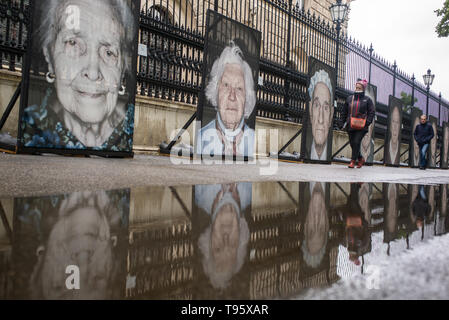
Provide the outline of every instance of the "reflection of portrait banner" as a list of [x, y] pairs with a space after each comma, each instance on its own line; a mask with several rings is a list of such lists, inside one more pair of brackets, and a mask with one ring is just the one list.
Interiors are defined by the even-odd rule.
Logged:
[[397, 184], [384, 183], [383, 186], [384, 210], [383, 218], [384, 224], [384, 242], [387, 243], [396, 239], [397, 235], [398, 227], [398, 223], [399, 197], [399, 185]]
[[197, 285], [200, 289], [200, 296], [210, 299], [218, 291], [222, 290], [239, 291], [234, 288], [242, 285], [241, 279], [237, 280], [249, 255], [248, 249], [250, 237], [250, 233], [247, 220], [251, 213], [252, 191], [252, 183], [237, 183], [210, 185], [198, 185], [194, 187], [193, 216], [192, 229], [198, 238], [197, 242], [200, 262], [203, 277], [198, 277]]
[[401, 142], [401, 135], [402, 113], [402, 108], [403, 104], [401, 100], [397, 98], [390, 95], [389, 98], [389, 107], [388, 122], [387, 133], [385, 138], [384, 155], [384, 164], [392, 166], [400, 166]]
[[409, 166], [415, 168], [419, 167], [419, 148], [418, 144], [414, 138], [414, 134], [416, 127], [416, 126], [420, 124], [420, 117], [422, 114], [422, 110], [418, 108], [414, 107], [411, 110], [410, 119], [412, 127], [411, 128], [411, 133], [409, 147]]
[[437, 118], [433, 116], [429, 116], [428, 119], [429, 124], [432, 126], [434, 132], [434, 136], [430, 142], [429, 148], [428, 151], [428, 163], [427, 167], [430, 168], [436, 168], [437, 162], [437, 141], [438, 137], [437, 124], [438, 120]]
[[330, 204], [330, 184], [322, 182], [307, 182], [305, 183], [300, 183], [299, 194], [299, 203], [301, 204], [299, 208], [302, 218], [304, 227], [302, 229], [303, 240], [301, 244], [301, 251], [300, 255], [302, 259], [304, 266], [303, 270], [306, 275], [314, 274], [328, 267], [325, 262], [328, 257], [329, 247], [330, 247], [328, 238], [330, 226], [329, 212]]
[[261, 33], [242, 24], [210, 10], [207, 13], [207, 25], [203, 65], [203, 72], [204, 90], [201, 92], [197, 112], [197, 129], [195, 141], [195, 153], [203, 158], [220, 160], [224, 157], [239, 158], [253, 158], [255, 150], [255, 124]]
[[[126, 260], [128, 249], [128, 232], [130, 189], [93, 192], [79, 192], [63, 195], [14, 199], [14, 224], [13, 265], [17, 267], [15, 277], [19, 285], [14, 289], [18, 299], [49, 299], [53, 300], [66, 299], [125, 299]], [[72, 283], [79, 282], [79, 290], [74, 290], [66, 286], [66, 280], [70, 275], [74, 276]], [[67, 269], [68, 266], [76, 266], [79, 270]], [[75, 280], [78, 273], [79, 281]]]
[[[369, 127], [368, 131], [362, 140], [361, 145], [361, 153], [363, 157], [366, 161], [365, 165], [373, 164], [374, 158], [374, 137], [375, 117]], [[365, 95], [372, 99], [375, 111], [377, 100], [377, 87], [373, 85], [369, 84], [368, 85], [365, 91]]]
[[440, 168], [443, 169], [448, 169], [449, 165], [448, 166], [449, 144], [449, 123], [447, 122], [443, 122], [443, 137], [442, 144], [440, 152]]
[[306, 115], [303, 121], [303, 126], [301, 146], [301, 156], [305, 161], [310, 162], [330, 163], [332, 154], [333, 121], [334, 109], [335, 79], [335, 69], [312, 57], [309, 57], [309, 79], [307, 87], [307, 93], [308, 101], [306, 109]]
[[135, 98], [136, 90], [136, 76], [138, 23], [140, 8], [140, 0], [107, 0], [95, 1], [73, 0], [39, 0], [34, 5], [31, 46], [28, 50], [27, 60], [24, 68], [18, 139], [19, 152], [29, 153], [38, 152], [109, 155], [116, 156], [132, 156]]

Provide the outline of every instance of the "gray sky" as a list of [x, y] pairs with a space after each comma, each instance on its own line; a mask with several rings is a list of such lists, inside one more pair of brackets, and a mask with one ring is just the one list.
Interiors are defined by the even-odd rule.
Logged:
[[417, 80], [423, 84], [422, 76], [430, 68], [435, 77], [431, 90], [437, 94], [441, 92], [444, 99], [449, 100], [449, 38], [438, 38], [435, 29], [439, 19], [433, 11], [443, 7], [444, 0], [356, 0], [351, 3], [349, 19], [348, 34], [369, 47], [371, 42], [376, 53], [390, 62], [397, 61], [398, 68], [410, 75], [414, 73]]

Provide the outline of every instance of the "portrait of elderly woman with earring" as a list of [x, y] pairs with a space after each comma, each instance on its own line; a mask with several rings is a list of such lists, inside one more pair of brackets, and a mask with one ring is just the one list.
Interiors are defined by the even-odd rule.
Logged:
[[245, 120], [249, 118], [253, 111], [256, 103], [256, 94], [254, 81], [251, 68], [244, 58], [242, 50], [232, 40], [229, 45], [225, 47], [218, 59], [213, 63], [205, 93], [206, 98], [216, 111], [216, 117], [205, 126], [199, 130], [197, 142], [196, 154], [215, 156], [237, 156], [252, 157], [254, 152], [254, 142], [255, 138], [254, 129], [250, 128]]
[[[130, 6], [130, 0], [41, 0], [35, 26], [34, 51], [43, 56], [42, 66], [45, 73], [46, 84], [45, 97], [40, 101], [28, 100], [28, 106], [24, 109], [22, 121], [22, 143], [26, 147], [106, 150], [131, 152], [134, 121], [134, 106], [130, 99], [134, 97], [135, 76], [131, 68], [135, 44], [136, 20]], [[33, 79], [30, 83], [30, 92], [41, 90], [42, 86]]]

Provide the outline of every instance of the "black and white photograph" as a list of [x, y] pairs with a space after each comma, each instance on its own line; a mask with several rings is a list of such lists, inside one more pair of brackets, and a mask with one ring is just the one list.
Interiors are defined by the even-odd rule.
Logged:
[[391, 96], [389, 98], [389, 111], [387, 123], [387, 133], [385, 138], [384, 155], [384, 164], [392, 166], [399, 166], [400, 162], [401, 146], [401, 140], [402, 118], [402, 106], [403, 104], [401, 100]]
[[138, 25], [138, 16], [140, 8], [140, 0], [100, 0], [96, 1], [80, 0], [41, 0], [35, 3], [30, 63], [29, 86], [23, 89], [27, 94], [22, 95], [19, 132], [19, 147], [25, 151], [29, 149], [44, 149], [54, 152], [69, 150], [74, 153], [81, 150], [98, 154], [102, 152], [112, 152], [131, 153], [133, 145], [134, 119], [136, 84], [136, 64]]
[[409, 147], [409, 166], [413, 168], [417, 168], [420, 166], [419, 162], [420, 158], [419, 152], [419, 146], [417, 142], [414, 137], [414, 133], [416, 128], [420, 123], [420, 118], [422, 114], [423, 114], [421, 109], [414, 107], [411, 110], [410, 116], [410, 120], [412, 127], [411, 126], [411, 131]]
[[[365, 164], [372, 165], [374, 160], [374, 136], [375, 120], [374, 116], [373, 120], [368, 129], [368, 131], [362, 139], [361, 144], [360, 152], [362, 156], [365, 160]], [[377, 100], [377, 87], [371, 84], [368, 84], [364, 94], [369, 97], [372, 101], [375, 109]]]
[[[41, 300], [92, 299], [123, 299], [126, 282], [126, 259], [127, 255], [130, 196], [130, 189], [94, 192], [86, 191], [60, 195], [37, 197], [17, 198], [14, 202], [14, 212], [16, 223], [14, 231], [15, 242], [13, 246], [15, 271], [18, 284], [15, 288], [16, 297]], [[66, 285], [69, 275], [76, 277], [70, 283], [80, 289], [72, 290]]]
[[197, 114], [197, 125], [195, 153], [203, 157], [232, 157], [247, 159], [253, 158], [255, 151], [255, 124], [261, 33], [257, 31], [212, 11], [208, 11], [208, 25], [206, 35], [205, 56], [205, 65], [203, 69], [203, 79], [205, 86], [200, 98]]
[[334, 109], [335, 75], [335, 69], [312, 57], [309, 57], [309, 77], [307, 89], [307, 108], [306, 115], [303, 121], [303, 128], [301, 146], [302, 157], [307, 161], [326, 163], [330, 163], [331, 159], [332, 151], [333, 123]]
[[437, 166], [437, 143], [438, 139], [437, 128], [438, 119], [435, 117], [431, 115], [429, 115], [428, 120], [429, 124], [433, 127], [434, 136], [430, 142], [430, 144], [428, 150], [428, 158], [427, 167], [430, 168], [436, 168]]
[[449, 152], [448, 154], [449, 148], [449, 123], [444, 121], [443, 124], [443, 135], [441, 148], [440, 153], [440, 168], [443, 169], [448, 169], [449, 167], [448, 160]]

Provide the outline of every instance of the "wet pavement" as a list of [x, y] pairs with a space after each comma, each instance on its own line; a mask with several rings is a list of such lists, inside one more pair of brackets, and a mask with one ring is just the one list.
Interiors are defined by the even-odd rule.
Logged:
[[[415, 185], [379, 183], [285, 182], [249, 182], [169, 187], [157, 186], [139, 187], [115, 190], [87, 191], [48, 196], [0, 198], [0, 299], [224, 299], [289, 299], [338, 298], [342, 283], [365, 276], [363, 286], [375, 291], [382, 287], [388, 291], [394, 281], [382, 275], [389, 260], [399, 263], [407, 258], [406, 253], [435, 250], [433, 244], [449, 231], [447, 185]], [[417, 289], [431, 282], [432, 276], [422, 274], [422, 280], [414, 284]]]

